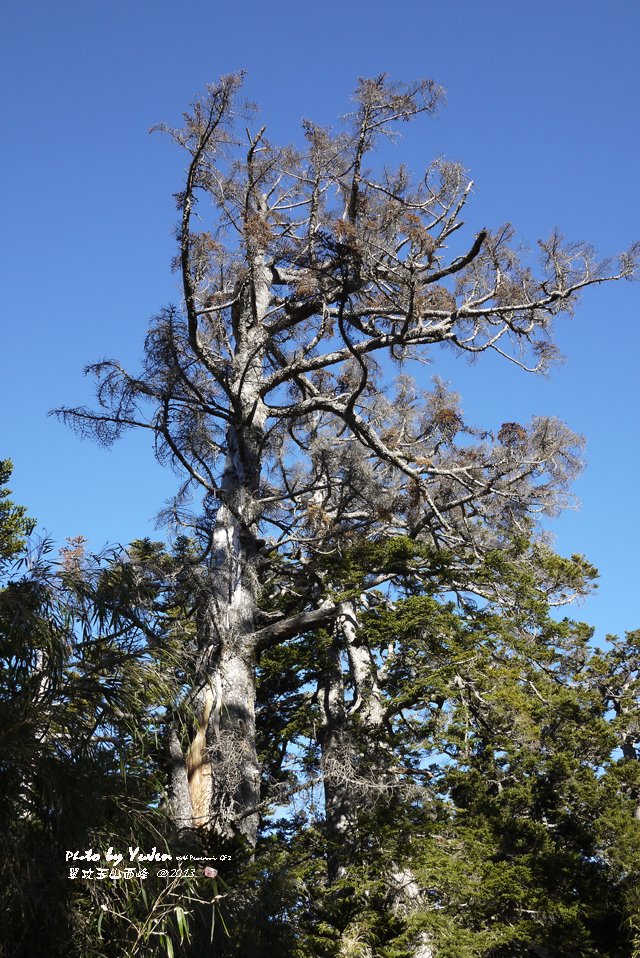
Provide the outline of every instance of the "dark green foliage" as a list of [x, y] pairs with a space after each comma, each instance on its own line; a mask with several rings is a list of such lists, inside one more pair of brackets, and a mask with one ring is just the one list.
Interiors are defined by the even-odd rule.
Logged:
[[35, 521], [29, 518], [24, 507], [15, 505], [10, 499], [10, 491], [6, 486], [12, 471], [12, 464], [10, 459], [0, 460], [0, 563], [5, 563], [21, 552], [28, 537], [32, 532], [35, 526]]
[[0, 586], [0, 881], [0, 954], [9, 958], [101, 955], [96, 927], [101, 910], [87, 883], [69, 880], [66, 849], [107, 848], [111, 844], [153, 844], [161, 818], [155, 810], [164, 782], [157, 760], [161, 750], [163, 707], [174, 693], [165, 673], [170, 653], [152, 648], [146, 635], [153, 625], [149, 590], [138, 582], [131, 561], [116, 555], [98, 558], [87, 555], [81, 538], [71, 541], [54, 562], [48, 542], [28, 542], [34, 524], [5, 497], [0, 522], [3, 551]]
[[[310, 633], [263, 652], [258, 671], [258, 733], [263, 776], [263, 829], [254, 857], [243, 844], [173, 836], [162, 811], [165, 776], [164, 715], [176, 702], [189, 667], [198, 556], [185, 539], [170, 556], [160, 544], [141, 540], [124, 553], [98, 558], [86, 554], [82, 540], [73, 540], [54, 562], [47, 544], [28, 545], [32, 522], [4, 494], [0, 527], [5, 528], [0, 605], [0, 758], [1, 958], [102, 958], [211, 955], [256, 958], [411, 958], [419, 941], [430, 941], [437, 958], [633, 958], [640, 953], [640, 888], [639, 632], [594, 650], [589, 627], [550, 614], [549, 599], [586, 589], [595, 572], [583, 558], [563, 559], [523, 540], [491, 553], [479, 564], [401, 539], [345, 545], [312, 570], [331, 595], [359, 596], [377, 574], [386, 578], [361, 613], [357, 640], [376, 662], [385, 721], [375, 728], [363, 720], [346, 654], [338, 649], [345, 699], [344, 741], [349, 744], [349, 791], [352, 798], [352, 827], [336, 846], [327, 827], [322, 790], [322, 695], [336, 655], [336, 636], [330, 632]], [[133, 845], [231, 855], [218, 878], [157, 878], [105, 884], [68, 878], [64, 850]], [[331, 882], [326, 865], [336, 855], [341, 867]]]
[[[591, 630], [582, 624], [551, 617], [547, 598], [570, 589], [584, 590], [595, 570], [579, 556], [568, 560], [518, 544], [486, 558], [478, 577], [489, 594], [510, 595], [509, 606], [472, 601], [471, 592], [442, 594], [455, 558], [439, 556], [429, 575], [429, 555], [403, 540], [353, 548], [327, 566], [330, 577], [356, 590], [373, 568], [386, 569], [406, 591], [373, 606], [362, 616], [360, 639], [371, 651], [382, 675], [387, 725], [374, 731], [359, 722], [357, 710], [347, 720], [354, 757], [351, 788], [357, 795], [358, 823], [341, 844], [343, 874], [330, 885], [322, 869], [310, 869], [299, 849], [312, 846], [311, 856], [330, 854], [313, 801], [296, 805], [300, 813], [277, 831], [290, 849], [291, 879], [307, 889], [307, 899], [290, 913], [306, 944], [290, 954], [407, 957], [421, 930], [427, 932], [439, 958], [542, 956], [631, 956], [637, 953], [637, 889], [640, 878], [639, 763], [632, 743], [638, 740], [637, 633], [603, 653], [590, 647]], [[259, 699], [271, 794], [295, 794], [295, 785], [318, 776], [318, 693], [332, 642], [326, 633], [274, 650], [262, 659]], [[420, 889], [419, 908], [393, 905], [398, 872]], [[422, 593], [416, 584], [415, 567], [424, 575]], [[352, 679], [344, 661], [346, 696]]]

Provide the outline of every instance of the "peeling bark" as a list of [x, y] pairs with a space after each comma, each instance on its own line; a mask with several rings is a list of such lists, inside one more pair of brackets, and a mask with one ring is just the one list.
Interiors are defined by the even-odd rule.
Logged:
[[209, 824], [212, 790], [212, 771], [207, 739], [207, 735], [211, 713], [214, 705], [214, 692], [209, 684], [202, 693], [203, 703], [197, 726], [196, 732], [188, 748], [185, 765], [186, 765], [189, 795], [194, 826], [199, 827]]

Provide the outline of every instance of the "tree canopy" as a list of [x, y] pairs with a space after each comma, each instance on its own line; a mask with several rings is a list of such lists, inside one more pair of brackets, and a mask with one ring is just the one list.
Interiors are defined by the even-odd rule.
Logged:
[[[76, 430], [107, 445], [131, 428], [151, 433], [156, 456], [181, 475], [181, 486], [164, 512], [172, 545], [141, 541], [102, 557], [89, 556], [82, 540], [72, 540], [52, 565], [44, 549], [26, 560], [33, 525], [7, 497], [0, 498], [0, 539], [6, 584], [0, 593], [0, 627], [6, 682], [0, 698], [8, 746], [2, 814], [12, 830], [7, 858], [45, 838], [46, 855], [59, 856], [67, 839], [76, 847], [155, 834], [168, 850], [231, 857], [225, 873], [107, 886], [83, 877], [43, 909], [60, 953], [86, 956], [203, 954], [415, 958], [635, 955], [640, 947], [637, 894], [640, 808], [638, 635], [595, 649], [588, 627], [553, 611], [592, 589], [596, 571], [584, 557], [555, 555], [537, 522], [568, 504], [583, 441], [558, 419], [539, 416], [521, 425], [506, 406], [499, 428], [467, 420], [459, 396], [439, 376], [423, 381], [441, 348], [472, 358], [488, 352], [529, 372], [544, 372], [555, 359], [552, 324], [590, 286], [633, 276], [638, 249], [601, 262], [588, 244], [566, 242], [557, 231], [539, 243], [537, 259], [522, 252], [509, 225], [464, 239], [462, 215], [472, 188], [461, 166], [439, 158], [418, 176], [379, 161], [382, 138], [439, 107], [443, 93], [433, 81], [396, 84], [383, 75], [358, 82], [350, 111], [338, 132], [304, 121], [302, 146], [276, 147], [241, 96], [242, 75], [223, 78], [195, 100], [179, 128], [159, 126], [187, 156], [175, 235], [183, 302], [163, 308], [151, 324], [137, 374], [108, 359], [87, 368], [97, 381], [97, 407], [58, 410]], [[13, 954], [37, 954], [27, 935], [37, 913], [28, 881], [7, 894], [21, 916], [12, 933]]]
[[[255, 741], [255, 665], [264, 649], [339, 620], [343, 606], [329, 595], [316, 561], [358, 539], [405, 536], [472, 562], [516, 534], [529, 534], [531, 517], [558, 509], [578, 468], [580, 441], [559, 420], [537, 416], [528, 427], [506, 421], [496, 434], [464, 424], [458, 399], [439, 379], [426, 391], [409, 378], [410, 361], [425, 359], [438, 344], [471, 356], [490, 351], [524, 367], [542, 371], [552, 358], [551, 319], [571, 309], [577, 293], [588, 286], [632, 275], [637, 249], [621, 256], [617, 268], [599, 262], [588, 245], [565, 243], [557, 232], [541, 243], [538, 270], [516, 251], [511, 227], [482, 231], [456, 254], [452, 249], [471, 186], [459, 166], [439, 159], [417, 180], [405, 167], [375, 169], [375, 146], [401, 123], [436, 112], [443, 91], [431, 80], [399, 85], [382, 76], [359, 82], [342, 132], [334, 133], [304, 121], [305, 150], [272, 146], [263, 127], [239, 133], [240, 121], [250, 123], [255, 110], [240, 98], [241, 75], [225, 77], [195, 100], [180, 129], [160, 126], [187, 155], [185, 186], [178, 194], [177, 267], [182, 277], [183, 306], [164, 308], [148, 332], [142, 371], [133, 376], [112, 360], [89, 367], [98, 380], [98, 409], [64, 409], [60, 415], [78, 429], [108, 444], [129, 428], [151, 431], [157, 455], [183, 472], [184, 482], [170, 513], [179, 527], [193, 527], [202, 546], [204, 581], [199, 591], [199, 663], [193, 682], [201, 736], [175, 745], [174, 814], [181, 824], [241, 833], [256, 842], [260, 788]], [[189, 517], [184, 501], [197, 489], [203, 512]], [[363, 595], [390, 578], [372, 569]], [[395, 382], [388, 381], [388, 363], [400, 366]]]

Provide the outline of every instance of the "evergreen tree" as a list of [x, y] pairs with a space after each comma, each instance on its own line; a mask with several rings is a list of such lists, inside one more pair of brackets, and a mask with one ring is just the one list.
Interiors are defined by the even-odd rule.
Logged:
[[[240, 99], [240, 75], [210, 86], [177, 129], [162, 128], [187, 155], [187, 178], [178, 196], [177, 265], [182, 278], [183, 304], [163, 309], [148, 332], [142, 371], [133, 376], [112, 360], [90, 367], [98, 381], [98, 409], [66, 409], [60, 414], [82, 432], [108, 444], [130, 427], [151, 432], [158, 457], [181, 471], [185, 481], [169, 515], [181, 529], [191, 524], [204, 551], [197, 598], [197, 664], [187, 705], [198, 713], [195, 725], [185, 713], [172, 730], [172, 810], [177, 826], [257, 842], [262, 797], [256, 737], [255, 672], [262, 653], [321, 627], [354, 636], [363, 596], [380, 588], [388, 575], [373, 567], [350, 606], [328, 588], [318, 560], [368, 536], [376, 541], [405, 536], [427, 548], [455, 553], [452, 584], [517, 532], [529, 532], [527, 516], [561, 507], [579, 464], [580, 441], [559, 421], [539, 416], [528, 427], [508, 420], [494, 434], [465, 423], [458, 397], [436, 378], [428, 392], [411, 382], [407, 366], [444, 345], [467, 357], [489, 351], [534, 372], [546, 369], [555, 354], [549, 335], [554, 316], [571, 309], [578, 292], [594, 284], [633, 275], [636, 250], [622, 256], [616, 268], [597, 262], [589, 246], [565, 243], [557, 232], [540, 244], [541, 266], [538, 271], [515, 250], [512, 228], [481, 231], [464, 245], [457, 238], [471, 187], [460, 166], [438, 159], [416, 180], [403, 165], [394, 171], [376, 164], [375, 149], [398, 124], [437, 111], [443, 92], [431, 81], [395, 85], [384, 76], [358, 82], [353, 111], [338, 134], [304, 122], [305, 149], [277, 148], [250, 125], [254, 110]], [[324, 720], [326, 761], [332, 763], [333, 706], [341, 700], [336, 662], [336, 688], [328, 688]], [[339, 794], [327, 795], [337, 843], [348, 819]], [[374, 676], [361, 655], [362, 701], [375, 708]], [[202, 498], [202, 514], [190, 515], [189, 496]], [[249, 119], [246, 135], [236, 132], [238, 119]], [[395, 363], [401, 373], [392, 383], [388, 371]], [[359, 646], [349, 645], [354, 669]]]
[[[378, 664], [376, 687], [383, 724], [370, 723], [372, 709], [359, 709], [358, 673], [346, 648], [334, 659], [335, 638], [328, 633], [294, 652], [278, 649], [265, 656], [258, 695], [265, 747], [264, 763], [276, 804], [289, 793], [292, 807], [271, 828], [288, 849], [299, 890], [298, 910], [289, 914], [304, 939], [300, 954], [408, 956], [421, 948], [439, 956], [630, 956], [636, 953], [639, 830], [635, 816], [640, 763], [631, 754], [618, 758], [619, 735], [608, 698], [620, 664], [614, 650], [604, 655], [590, 647], [591, 630], [581, 624], [553, 619], [541, 575], [520, 564], [516, 555], [489, 558], [485, 586], [493, 578], [503, 594], [508, 581], [511, 604], [471, 603], [468, 593], [455, 602], [434, 590], [434, 577], [426, 578], [421, 591], [413, 581], [410, 593], [372, 606], [362, 618], [356, 640]], [[342, 749], [331, 768], [323, 761], [322, 694], [332, 662], [337, 663], [343, 694], [338, 735]], [[314, 777], [333, 776], [328, 799], [337, 794], [346, 823], [329, 854], [331, 882], [315, 863], [335, 836], [330, 807], [315, 809]], [[594, 573], [582, 559], [563, 560], [547, 555], [547, 568], [557, 590]]]
[[[11, 467], [3, 463], [0, 518], [0, 872], [0, 954], [5, 958], [51, 958], [73, 956], [125, 955], [125, 942], [135, 940], [146, 908], [132, 896], [125, 902], [132, 916], [120, 945], [103, 952], [98, 929], [110, 896], [101, 883], [70, 879], [66, 852], [134, 845], [151, 847], [164, 823], [157, 806], [162, 797], [164, 770], [158, 763], [165, 710], [176, 693], [166, 671], [171, 662], [170, 641], [156, 644], [162, 633], [155, 586], [139, 576], [140, 565], [117, 553], [96, 557], [87, 553], [82, 536], [69, 541], [55, 561], [50, 543], [33, 538], [34, 525], [24, 508], [13, 504], [5, 487]], [[88, 862], [74, 863], [88, 869]]]

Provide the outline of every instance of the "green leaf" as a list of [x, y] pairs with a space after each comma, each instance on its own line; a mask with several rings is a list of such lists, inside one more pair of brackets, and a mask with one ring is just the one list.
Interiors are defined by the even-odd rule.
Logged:
[[188, 931], [185, 913], [182, 907], [178, 906], [175, 909], [176, 919], [180, 936], [181, 944], [187, 935], [188, 938]]

